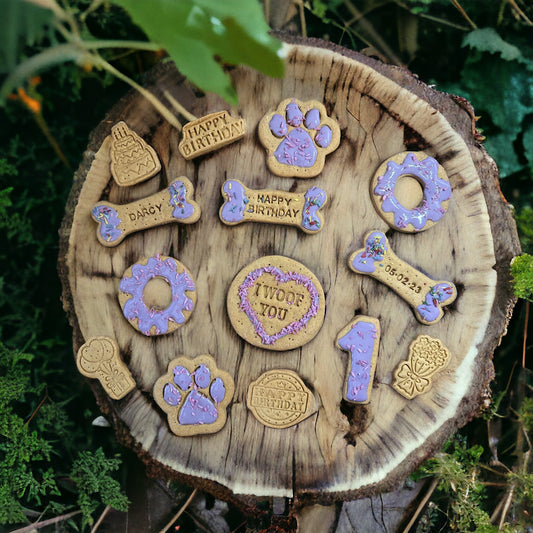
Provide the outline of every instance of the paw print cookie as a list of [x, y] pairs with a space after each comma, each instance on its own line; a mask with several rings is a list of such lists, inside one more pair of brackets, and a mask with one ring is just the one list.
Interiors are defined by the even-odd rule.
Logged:
[[325, 107], [317, 101], [300, 102], [296, 99], [286, 99], [278, 106], [277, 110], [266, 115], [259, 124], [259, 137], [267, 152], [267, 163], [270, 170], [278, 176], [308, 178], [317, 176], [323, 169], [326, 155], [331, 154], [340, 144], [340, 129], [337, 123], [327, 115]]
[[216, 363], [210, 355], [202, 355], [194, 358], [180, 357], [169, 362], [167, 373], [158, 379], [154, 386], [153, 393], [155, 401], [166, 414], [171, 431], [178, 436], [189, 436], [201, 434], [216, 433], [223, 427], [226, 421], [226, 408], [234, 395], [234, 382], [230, 374], [225, 371], [218, 369]]

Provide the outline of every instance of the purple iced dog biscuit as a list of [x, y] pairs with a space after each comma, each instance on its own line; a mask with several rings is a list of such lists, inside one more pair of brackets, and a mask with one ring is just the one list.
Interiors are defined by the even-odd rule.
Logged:
[[168, 187], [170, 198], [169, 203], [174, 209], [172, 214], [174, 218], [181, 219], [187, 219], [194, 213], [194, 207], [187, 200], [187, 192], [184, 183], [181, 181], [177, 181]]
[[430, 289], [425, 298], [424, 304], [417, 307], [418, 313], [423, 320], [427, 322], [432, 322], [436, 320], [442, 311], [440, 305], [452, 297], [455, 293], [454, 288], [450, 283], [441, 283], [435, 285]]
[[[123, 314], [130, 322], [137, 318], [137, 329], [147, 336], [151, 335], [150, 330], [155, 326], [155, 335], [166, 334], [170, 323], [183, 324], [186, 319], [183, 311], [192, 312], [195, 302], [184, 293], [195, 291], [195, 285], [182, 264], [183, 272], [178, 273], [178, 262], [172, 258], [163, 259], [157, 255], [148, 259], [146, 265], [136, 263], [131, 268], [131, 276], [125, 275], [121, 281], [119, 288], [124, 294], [133, 296], [123, 303]], [[152, 308], [148, 308], [143, 299], [143, 292], [148, 282], [155, 277], [163, 278], [169, 284], [172, 296], [170, 305], [164, 309], [159, 310]]]
[[[436, 222], [442, 218], [446, 212], [442, 204], [451, 198], [452, 192], [449, 182], [439, 177], [439, 164], [433, 157], [427, 157], [420, 162], [415, 153], [407, 153], [400, 165], [392, 160], [388, 161], [385, 173], [377, 178], [377, 184], [374, 189], [374, 194], [381, 197], [381, 210], [387, 213], [393, 213], [394, 227], [403, 231], [410, 223], [417, 232], [425, 229], [428, 221]], [[417, 179], [423, 187], [423, 200], [419, 206], [409, 209], [403, 206], [395, 195], [395, 189], [397, 181], [402, 176], [411, 176]]]
[[384, 234], [378, 231], [375, 231], [370, 234], [366, 241], [366, 248], [355, 256], [354, 260], [352, 262], [352, 268], [356, 271], [363, 273], [373, 273], [375, 270], [374, 261], [382, 261], [387, 251], [386, 238]]
[[304, 228], [310, 231], [318, 231], [321, 227], [321, 221], [317, 214], [317, 212], [325, 202], [327, 197], [325, 191], [317, 187], [312, 187], [305, 193], [305, 203], [303, 212], [302, 225]]
[[227, 180], [223, 186], [223, 191], [226, 195], [227, 199], [222, 208], [220, 216], [224, 222], [235, 223], [244, 219], [244, 212], [249, 201], [246, 195], [245, 189], [240, 182], [233, 180]]
[[336, 149], [340, 141], [340, 130], [338, 124], [332, 119], [328, 117], [325, 107], [318, 101], [301, 102], [295, 99], [287, 99], [280, 103], [276, 111], [267, 115], [260, 123], [259, 136], [269, 155], [267, 161], [269, 168], [276, 174], [288, 177], [292, 176], [311, 177], [320, 173], [323, 167], [326, 155]]
[[106, 205], [98, 205], [92, 209], [91, 214], [94, 220], [99, 223], [99, 231], [102, 238], [107, 242], [112, 242], [117, 240], [123, 233], [118, 227], [122, 222], [118, 215], [117, 211], [111, 207]]
[[374, 319], [372, 321], [359, 318], [350, 325], [349, 331], [339, 338], [337, 342], [342, 349], [350, 352], [350, 365], [345, 392], [345, 399], [351, 402], [363, 403], [368, 401], [374, 365], [372, 358], [377, 354], [377, 345], [379, 341], [379, 332]]

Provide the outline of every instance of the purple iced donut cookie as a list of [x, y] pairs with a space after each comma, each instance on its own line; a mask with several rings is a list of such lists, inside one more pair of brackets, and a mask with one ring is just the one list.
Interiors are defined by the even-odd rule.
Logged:
[[[371, 183], [371, 197], [376, 208], [381, 217], [393, 228], [403, 232], [412, 233], [423, 231], [430, 228], [443, 217], [447, 210], [452, 193], [450, 184], [443, 168], [435, 159], [422, 152], [403, 152], [393, 156], [382, 163], [376, 172]], [[418, 206], [410, 209], [402, 204], [396, 195], [397, 180], [402, 177], [416, 179], [423, 188], [423, 197]]]
[[[158, 254], [149, 258], [144, 258], [130, 267], [126, 270], [120, 283], [119, 301], [125, 317], [135, 329], [147, 336], [154, 335], [160, 335], [173, 332], [188, 320], [196, 302], [195, 284], [188, 269], [176, 259]], [[145, 302], [147, 284], [154, 278], [162, 279], [167, 284], [170, 291], [170, 304], [168, 304], [168, 291], [158, 289], [151, 295], [155, 302], [149, 303]]]

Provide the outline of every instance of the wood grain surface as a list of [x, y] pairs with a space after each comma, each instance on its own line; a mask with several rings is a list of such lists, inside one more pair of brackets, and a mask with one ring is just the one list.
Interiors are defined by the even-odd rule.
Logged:
[[[155, 475], [179, 477], [222, 496], [249, 503], [259, 498], [282, 496], [305, 502], [353, 498], [393, 488], [447, 437], [475, 414], [493, 373], [491, 355], [504, 331], [514, 302], [509, 287], [508, 264], [520, 249], [509, 209], [498, 191], [496, 166], [475, 139], [472, 107], [424, 85], [407, 72], [320, 42], [288, 43], [285, 79], [271, 79], [243, 66], [230, 71], [241, 103], [231, 114], [245, 118], [247, 134], [242, 140], [204, 157], [188, 162], [178, 153], [179, 133], [161, 119], [141, 96], [131, 93], [118, 103], [95, 131], [73, 187], [61, 233], [59, 268], [64, 287], [63, 302], [74, 329], [74, 350], [93, 335], [114, 337], [138, 387], [120, 401], [110, 401], [96, 383], [91, 384], [101, 407], [113, 423], [119, 439], [133, 447]], [[327, 298], [324, 326], [313, 340], [295, 351], [275, 352], [255, 347], [242, 340], [232, 328], [226, 312], [226, 293], [235, 275], [249, 263], [264, 255], [283, 255], [301, 262], [319, 278]], [[446, 216], [432, 228], [419, 234], [404, 234], [390, 229], [373, 207], [368, 185], [381, 161], [406, 150], [425, 151], [444, 167], [454, 192]], [[235, 380], [235, 393], [224, 428], [216, 434], [182, 438], [173, 435], [152, 397], [152, 387], [174, 357], [210, 354]], [[148, 338], [134, 330], [122, 315], [117, 296], [122, 273], [140, 258], [159, 253], [175, 257], [190, 270], [197, 286], [197, 305], [188, 322], [174, 334]], [[262, 117], [290, 97], [322, 102], [341, 130], [341, 146], [326, 158], [323, 172], [315, 178], [304, 180], [274, 176], [267, 168], [265, 151], [258, 140], [257, 127]], [[459, 294], [440, 322], [430, 326], [418, 323], [410, 307], [389, 288], [348, 268], [347, 259], [370, 230], [384, 231], [396, 255], [432, 278], [453, 281]], [[104, 199], [121, 205], [156, 193], [177, 176], [186, 176], [193, 182], [203, 216], [192, 226], [167, 225], [131, 235], [115, 248], [106, 248], [98, 242], [90, 207]], [[299, 193], [314, 184], [328, 192], [323, 231], [309, 236], [292, 227], [251, 223], [234, 226], [223, 225], [217, 216], [223, 200], [220, 190], [224, 180], [236, 178], [252, 189], [268, 188]], [[265, 371], [282, 367], [297, 372], [312, 392], [320, 409], [296, 426], [285, 429], [265, 428], [246, 407], [247, 386]], [[335, 345], [338, 333], [359, 313], [380, 319], [381, 335], [371, 401], [365, 406], [349, 406], [342, 399], [348, 356]], [[117, 186], [110, 174], [110, 130], [121, 119], [156, 149], [163, 166], [159, 175], [129, 189]], [[448, 366], [434, 378], [431, 390], [410, 401], [391, 388], [394, 369], [407, 355], [410, 342], [423, 333], [442, 340], [453, 355]], [[198, 117], [228, 108], [217, 96], [196, 96], [176, 71], [168, 65], [153, 72], [147, 88], [160, 97], [166, 89]]]

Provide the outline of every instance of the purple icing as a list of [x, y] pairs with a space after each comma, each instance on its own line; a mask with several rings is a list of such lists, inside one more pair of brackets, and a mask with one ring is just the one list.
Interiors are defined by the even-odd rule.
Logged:
[[229, 223], [233, 223], [241, 221], [243, 219], [246, 206], [249, 202], [248, 198], [246, 196], [244, 187], [237, 180], [227, 180], [223, 186], [223, 190], [227, 197], [226, 201], [222, 207], [221, 214], [222, 220]]
[[269, 127], [271, 132], [277, 137], [284, 137], [287, 133], [287, 124], [284, 118], [278, 114], [274, 114], [269, 123]]
[[192, 380], [191, 376], [189, 372], [184, 366], [178, 365], [173, 370], [174, 378], [174, 382], [182, 391], [186, 391], [188, 389], [192, 386]]
[[[312, 167], [317, 160], [318, 152], [315, 144], [322, 148], [326, 148], [332, 141], [332, 131], [327, 125], [319, 129], [320, 123], [320, 111], [316, 108], [312, 108], [306, 113], [305, 118], [299, 107], [294, 101], [286, 106], [286, 121], [280, 114], [274, 114], [269, 124], [272, 134], [279, 138], [284, 137], [274, 153], [275, 158], [279, 163], [297, 167], [306, 168]], [[309, 133], [310, 130], [318, 130], [314, 142]], [[294, 128], [287, 134], [288, 128], [287, 124]], [[303, 124], [306, 129], [299, 127]]]
[[[133, 265], [131, 277], [125, 276], [120, 283], [120, 290], [133, 296], [124, 304], [123, 313], [127, 320], [138, 319], [138, 329], [144, 334], [149, 336], [151, 327], [156, 326], [156, 335], [167, 333], [169, 320], [181, 324], [185, 322], [183, 311], [192, 311], [194, 306], [193, 301], [185, 295], [185, 291], [195, 291], [195, 285], [187, 272], [177, 273], [177, 262], [171, 258], [161, 261], [159, 254], [148, 259], [147, 265], [142, 265], [137, 263]], [[148, 309], [143, 300], [143, 292], [147, 282], [156, 277], [162, 277], [169, 283], [172, 294], [171, 304], [165, 310]]]
[[304, 129], [296, 128], [291, 131], [280, 144], [274, 153], [274, 155], [279, 163], [294, 166], [307, 168], [311, 167], [315, 164], [318, 153], [316, 148], [310, 136]]
[[[225, 399], [226, 391], [222, 378], [216, 378], [211, 384], [211, 372], [205, 364], [201, 364], [192, 375], [185, 367], [178, 365], [173, 369], [174, 381], [178, 388], [171, 383], [167, 383], [163, 390], [163, 396], [166, 403], [172, 406], [179, 406], [182, 398], [180, 391], [187, 393], [178, 416], [179, 423], [183, 425], [189, 425], [210, 424], [216, 421], [218, 417], [218, 411], [217, 406]], [[208, 389], [213, 401], [197, 389]]]
[[[240, 309], [244, 311], [253, 325], [255, 332], [261, 339], [263, 344], [270, 345], [274, 344], [279, 339], [290, 334], [295, 334], [303, 328], [308, 323], [310, 319], [317, 315], [319, 307], [319, 297], [318, 292], [312, 280], [302, 274], [294, 272], [289, 272], [285, 273], [277, 267], [271, 266], [266, 266], [255, 270], [249, 273], [239, 288], [240, 304]], [[274, 276], [278, 283], [293, 281], [307, 289], [311, 298], [311, 304], [309, 309], [302, 318], [289, 324], [281, 329], [281, 331], [273, 335], [268, 335], [262, 324], [255, 313], [248, 299], [248, 291], [264, 273], [268, 273]]]
[[210, 387], [210, 392], [211, 396], [215, 402], [216, 405], [219, 405], [223, 400], [225, 396], [226, 392], [224, 384], [221, 378], [216, 378], [213, 382]]
[[332, 133], [331, 129], [327, 126], [323, 126], [317, 133], [314, 140], [317, 145], [323, 148], [325, 148], [330, 145], [332, 138]]
[[91, 212], [91, 214], [94, 220], [99, 223], [99, 227], [100, 237], [107, 242], [113, 242], [120, 238], [123, 232], [123, 231], [117, 228], [121, 224], [121, 220], [118, 216], [118, 212], [110, 206], [104, 205], [94, 206]]
[[211, 374], [209, 369], [203, 364], [198, 367], [194, 373], [194, 379], [197, 386], [202, 389], [208, 387], [210, 383], [211, 379]]
[[341, 348], [351, 353], [351, 365], [346, 388], [346, 400], [353, 402], [366, 402], [368, 399], [368, 392], [370, 381], [372, 361], [371, 360], [375, 344], [377, 341], [377, 330], [374, 324], [370, 322], [359, 321], [351, 327], [348, 333], [339, 339], [338, 343]]
[[182, 181], [176, 181], [168, 187], [169, 195], [170, 193], [170, 199], [169, 203], [171, 207], [175, 207], [172, 213], [172, 217], [179, 219], [186, 219], [193, 215], [194, 209], [193, 205], [187, 202], [186, 198], [187, 196], [187, 191]]
[[312, 187], [305, 193], [305, 203], [302, 218], [302, 226], [309, 231], [318, 231], [321, 227], [321, 221], [317, 214], [318, 210], [320, 209], [327, 199], [325, 191], [317, 187]]
[[172, 406], [176, 406], [180, 404], [181, 400], [181, 396], [179, 392], [173, 384], [167, 383], [164, 388], [163, 395], [164, 401], [168, 404]]
[[455, 285], [448, 283], [441, 283], [432, 287], [427, 294], [425, 298], [425, 303], [417, 307], [417, 312], [424, 321], [429, 322], [436, 321], [442, 313], [440, 305], [450, 299], [454, 294]]
[[294, 102], [289, 103], [286, 108], [287, 123], [293, 127], [297, 127], [301, 125], [304, 119], [303, 114], [298, 105]]
[[[451, 188], [448, 182], [438, 177], [438, 162], [429, 156], [424, 161], [419, 161], [414, 153], [408, 153], [405, 157], [403, 163], [399, 165], [390, 160], [387, 165], [387, 169], [384, 175], [378, 177], [378, 183], [374, 190], [375, 194], [382, 197], [382, 211], [394, 213], [394, 225], [401, 230], [411, 224], [418, 231], [423, 230], [428, 220], [436, 222], [446, 213], [441, 203], [451, 198]], [[410, 210], [404, 207], [394, 195], [395, 183], [402, 175], [411, 175], [420, 180], [424, 188], [422, 204]]]
[[320, 113], [318, 109], [317, 108], [313, 108], [308, 111], [306, 115], [304, 124], [306, 128], [315, 130], [319, 127], [320, 123]]
[[218, 417], [218, 411], [217, 409], [211, 400], [196, 390], [192, 390], [188, 395], [180, 412], [178, 418], [179, 423], [183, 425], [189, 425], [210, 424], [216, 421]]
[[355, 271], [363, 273], [373, 273], [375, 270], [374, 261], [382, 261], [387, 251], [386, 242], [386, 237], [382, 232], [374, 231], [369, 236], [366, 241], [366, 248], [355, 256], [352, 262], [352, 266]]

